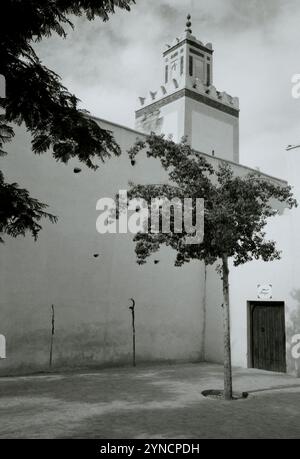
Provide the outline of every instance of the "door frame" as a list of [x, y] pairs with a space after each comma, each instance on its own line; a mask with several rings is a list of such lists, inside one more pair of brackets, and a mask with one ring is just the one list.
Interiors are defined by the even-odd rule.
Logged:
[[[252, 301], [247, 301], [247, 338], [248, 344], [247, 348], [248, 350], [247, 354], [248, 368], [254, 368], [253, 359], [253, 338], [252, 329], [253, 331], [252, 322], [252, 313], [255, 306], [262, 304], [265, 306], [283, 306], [284, 316], [284, 339], [286, 344], [286, 337], [286, 306], [285, 301], [261, 300], [254, 300]], [[287, 372], [287, 351], [285, 345], [285, 364], [286, 368], [285, 373]]]

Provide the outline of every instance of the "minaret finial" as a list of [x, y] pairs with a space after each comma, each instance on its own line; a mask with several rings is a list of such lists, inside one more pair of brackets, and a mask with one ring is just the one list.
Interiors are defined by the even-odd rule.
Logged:
[[186, 28], [187, 26], [186, 31], [186, 32], [191, 33], [192, 33], [192, 31], [191, 26], [192, 28], [191, 16], [189, 13], [187, 16]]

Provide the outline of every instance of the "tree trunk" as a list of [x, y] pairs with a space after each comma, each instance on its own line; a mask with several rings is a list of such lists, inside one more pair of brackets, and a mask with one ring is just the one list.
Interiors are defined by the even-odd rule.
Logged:
[[230, 313], [229, 290], [229, 274], [228, 259], [227, 255], [222, 256], [223, 288], [223, 297], [224, 301], [223, 308], [224, 339], [224, 396], [225, 400], [232, 400], [232, 378], [231, 355], [230, 320]]

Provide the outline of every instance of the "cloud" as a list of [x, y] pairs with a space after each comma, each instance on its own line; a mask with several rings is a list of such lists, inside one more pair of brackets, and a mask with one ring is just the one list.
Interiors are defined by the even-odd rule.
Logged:
[[82, 101], [82, 106], [97, 116], [130, 126], [134, 126], [134, 113], [137, 97], [159, 87], [162, 77], [162, 52], [164, 45], [184, 30], [187, 12], [192, 14], [193, 32], [200, 40], [213, 43], [215, 51], [214, 72], [216, 87], [240, 98], [241, 106], [241, 160], [253, 166], [258, 165], [274, 173], [280, 173], [279, 156], [286, 143], [300, 142], [299, 121], [300, 102], [291, 98], [291, 76], [295, 73], [300, 73], [299, 51], [300, 35], [299, 29], [300, 3], [296, 0], [152, 0], [138, 0], [130, 13], [119, 11], [106, 23], [96, 20], [90, 23], [83, 18], [75, 18], [75, 30], [70, 32], [66, 41], [54, 36], [38, 45], [38, 51], [45, 64], [60, 74], [64, 82]]

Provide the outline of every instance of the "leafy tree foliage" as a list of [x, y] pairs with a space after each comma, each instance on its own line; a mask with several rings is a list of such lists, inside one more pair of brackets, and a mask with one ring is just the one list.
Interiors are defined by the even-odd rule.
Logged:
[[[21, 235], [25, 236], [26, 232], [30, 232], [35, 239], [37, 239], [38, 234], [41, 229], [39, 222], [42, 218], [48, 218], [53, 223], [57, 221], [56, 217], [46, 212], [45, 211], [46, 205], [39, 202], [38, 200], [31, 198], [27, 190], [19, 188], [16, 183], [8, 184], [4, 182], [3, 175], [0, 170], [0, 199], [1, 203], [0, 220], [0, 234], [6, 234], [13, 237]], [[0, 238], [0, 242], [4, 242], [1, 236]]]
[[[6, 112], [0, 119], [0, 155], [4, 154], [3, 147], [4, 143], [11, 140], [14, 134], [11, 123], [24, 124], [32, 136], [32, 151], [37, 154], [45, 153], [50, 149], [56, 160], [66, 163], [72, 158], [77, 158], [89, 168], [97, 169], [97, 159], [103, 161], [111, 156], [120, 154], [120, 149], [110, 132], [103, 129], [83, 111], [78, 109], [79, 100], [62, 85], [59, 76], [42, 64], [34, 49], [34, 43], [55, 33], [63, 38], [67, 36], [67, 27], [73, 27], [70, 16], [85, 16], [88, 20], [101, 19], [106, 22], [117, 7], [129, 11], [133, 0], [4, 0], [1, 3], [0, 58], [0, 73], [6, 78], [6, 98], [0, 99], [0, 108]], [[0, 211], [4, 217], [11, 218], [4, 211], [9, 205]], [[9, 199], [10, 194], [3, 190], [3, 196]], [[16, 227], [10, 234], [19, 235]], [[6, 186], [2, 174], [1, 187]], [[30, 199], [28, 194], [23, 194], [23, 199]], [[1, 230], [5, 231], [8, 227], [4, 225]], [[27, 230], [25, 225], [20, 233]], [[28, 210], [32, 203], [28, 202]], [[21, 195], [17, 193], [14, 199]], [[32, 230], [29, 224], [28, 230]]]
[[176, 265], [180, 266], [192, 260], [202, 260], [207, 264], [220, 263], [219, 268], [223, 281], [224, 311], [224, 332], [225, 398], [232, 399], [231, 353], [230, 345], [229, 270], [229, 259], [232, 259], [235, 267], [255, 259], [261, 259], [266, 262], [281, 258], [274, 240], [266, 240], [266, 226], [269, 218], [278, 215], [280, 204], [291, 209], [297, 205], [290, 186], [284, 186], [264, 177], [259, 172], [251, 172], [244, 176], [237, 176], [226, 162], [221, 163], [217, 169], [202, 155], [195, 152], [185, 142], [178, 144], [151, 133], [143, 142], [139, 140], [129, 152], [130, 157], [133, 161], [139, 152], [146, 151], [147, 156], [158, 159], [168, 175], [169, 183], [165, 185], [131, 185], [128, 195], [130, 199], [144, 199], [149, 205], [152, 198], [167, 198], [171, 200], [176, 196], [183, 202], [184, 198], [201, 198], [205, 199], [204, 224], [204, 238], [202, 243], [195, 245], [188, 245], [185, 241], [186, 235], [184, 231], [180, 234], [173, 231], [167, 234], [161, 233], [139, 233], [135, 236], [137, 261], [141, 265], [163, 245], [169, 246], [177, 252]]

